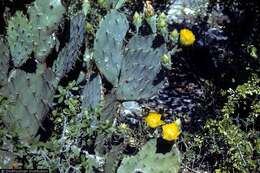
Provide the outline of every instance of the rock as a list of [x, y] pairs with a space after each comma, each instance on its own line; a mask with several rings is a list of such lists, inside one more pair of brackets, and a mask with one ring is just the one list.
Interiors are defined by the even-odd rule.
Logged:
[[193, 23], [198, 17], [203, 17], [207, 16], [207, 11], [209, 3], [209, 0], [171, 0], [170, 2], [169, 9], [167, 17], [170, 23], [174, 22], [179, 24], [185, 22], [189, 23]]
[[133, 124], [137, 124], [139, 120], [138, 120], [142, 115], [142, 108], [139, 103], [138, 103], [134, 101], [126, 101], [128, 102], [123, 102], [121, 107], [120, 110], [120, 117], [126, 121], [128, 123]]

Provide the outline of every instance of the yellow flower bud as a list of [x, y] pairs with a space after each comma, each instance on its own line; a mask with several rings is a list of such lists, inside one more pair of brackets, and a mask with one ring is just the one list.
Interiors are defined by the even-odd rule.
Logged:
[[182, 29], [180, 32], [180, 43], [185, 46], [189, 46], [193, 44], [194, 43], [196, 39], [195, 36], [191, 30], [187, 29]]
[[168, 124], [162, 126], [162, 138], [168, 141], [172, 141], [178, 139], [179, 136], [181, 132], [180, 127], [176, 122]]
[[161, 120], [161, 114], [153, 112], [151, 112], [151, 114], [150, 112], [146, 118], [145, 117], [145, 122], [147, 123], [149, 127], [154, 128], [155, 128], [165, 123], [164, 122], [164, 121]]

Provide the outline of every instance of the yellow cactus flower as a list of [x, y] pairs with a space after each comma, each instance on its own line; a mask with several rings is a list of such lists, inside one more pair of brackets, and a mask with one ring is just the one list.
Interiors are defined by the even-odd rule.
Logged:
[[179, 122], [180, 121], [176, 121], [176, 122], [168, 124], [162, 126], [162, 137], [164, 140], [171, 141], [178, 139], [179, 136], [181, 132]]
[[154, 112], [150, 112], [146, 118], [145, 117], [145, 122], [147, 123], [149, 127], [154, 128], [155, 128], [165, 123], [164, 122], [164, 121], [161, 120], [161, 114]]
[[180, 43], [185, 46], [189, 46], [193, 44], [194, 43], [196, 39], [195, 36], [191, 30], [187, 29], [182, 29], [180, 32]]

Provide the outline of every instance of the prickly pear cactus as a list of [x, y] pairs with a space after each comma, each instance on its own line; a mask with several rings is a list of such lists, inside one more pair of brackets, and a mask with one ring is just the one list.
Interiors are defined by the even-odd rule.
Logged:
[[56, 75], [59, 79], [63, 78], [66, 74], [72, 70], [80, 54], [80, 50], [84, 41], [85, 29], [84, 30], [85, 22], [85, 17], [81, 12], [77, 15], [72, 17], [70, 23], [70, 37], [69, 41], [66, 46], [62, 49], [58, 56], [57, 60], [54, 63], [53, 68], [52, 68]]
[[98, 0], [98, 3], [103, 7], [110, 9], [110, 8], [115, 9], [119, 9], [124, 4], [126, 0]]
[[123, 57], [122, 52], [123, 41], [129, 26], [127, 19], [125, 15], [113, 10], [111, 13], [107, 14], [103, 20], [100, 24], [99, 28], [96, 34], [96, 38], [94, 44], [94, 59], [97, 66], [101, 73], [105, 76], [107, 80], [113, 84], [115, 86], [119, 85], [118, 84], [118, 78], [120, 71], [122, 61]]
[[109, 0], [111, 5], [112, 5], [113, 8], [118, 9], [121, 7], [122, 7], [122, 6], [125, 2], [127, 0]]
[[7, 97], [10, 103], [5, 111], [3, 118], [4, 123], [11, 129], [17, 131], [21, 139], [27, 141], [35, 136], [51, 105], [49, 104], [52, 102], [55, 92], [54, 88], [58, 85], [53, 72], [42, 65], [38, 65], [36, 74], [30, 74], [18, 69], [12, 71], [8, 80], [8, 83], [5, 88], [4, 96]]
[[117, 96], [119, 100], [134, 100], [147, 99], [151, 97], [156, 94], [159, 90], [163, 83], [162, 81], [157, 84], [155, 84], [154, 81], [161, 69], [160, 59], [164, 52], [164, 48], [159, 48], [155, 49], [150, 46], [152, 46], [152, 42], [154, 38], [153, 36], [139, 37], [141, 36], [134, 36], [129, 42], [125, 53], [125, 57], [122, 64], [121, 74], [119, 82], [119, 86], [117, 90]]
[[124, 145], [120, 144], [122, 145], [118, 145], [112, 146], [111, 150], [107, 153], [106, 152], [105, 159], [104, 172], [112, 173], [116, 172], [116, 170], [118, 166], [119, 161], [122, 159], [124, 149]]
[[46, 56], [50, 53], [51, 49], [55, 46], [56, 42], [56, 40], [55, 36], [53, 36], [54, 31], [56, 31], [62, 19], [65, 10], [60, 0], [35, 0], [31, 6], [29, 6], [28, 11], [29, 17], [33, 27], [32, 30], [34, 40], [34, 52], [35, 56], [39, 61], [43, 61]]
[[7, 38], [13, 60], [14, 65], [18, 67], [25, 63], [30, 56], [33, 50], [33, 41], [32, 26], [31, 24], [23, 13], [19, 11], [17, 11], [15, 15], [9, 19], [8, 23], [7, 32]]
[[102, 108], [102, 111], [100, 119], [102, 121], [112, 121], [115, 116], [116, 115], [119, 104], [119, 102], [118, 102], [115, 94], [114, 91], [111, 91], [111, 93], [105, 96], [104, 99], [104, 104]]
[[162, 84], [162, 82], [155, 83], [156, 78], [161, 68], [160, 60], [165, 50], [163, 46], [155, 49], [151, 47], [155, 36], [148, 36], [144, 37], [140, 36], [135, 36], [131, 39], [126, 47], [123, 47], [123, 41], [129, 26], [128, 25], [126, 16], [116, 11], [112, 11], [110, 14], [106, 15], [104, 20], [101, 22], [99, 30], [97, 31], [96, 38], [94, 45], [94, 59], [101, 73], [106, 77], [109, 82], [111, 82], [116, 89], [116, 95], [119, 100], [133, 100], [148, 99], [157, 93]]
[[157, 153], [156, 152], [156, 140], [154, 139], [155, 140], [151, 140], [145, 144], [139, 152], [134, 156], [124, 158], [118, 170], [118, 173], [138, 173], [136, 172], [145, 173], [178, 173], [180, 166], [181, 156], [179, 150], [178, 150], [175, 145], [170, 152], [165, 154]]
[[102, 96], [102, 83], [100, 75], [96, 75], [95, 77], [91, 78], [90, 79], [84, 87], [83, 92], [81, 97], [82, 103], [82, 109], [95, 109], [100, 103]]
[[0, 70], [1, 68], [0, 73], [0, 87], [6, 84], [8, 75], [9, 61], [9, 53], [8, 48], [5, 44], [2, 38], [0, 36]]
[[29, 6], [27, 12], [29, 16], [29, 21], [27, 18], [21, 11], [17, 11], [15, 15], [8, 20], [7, 34], [7, 38], [9, 45], [14, 65], [18, 67], [24, 64], [30, 57], [33, 51], [35, 57], [38, 61], [43, 62], [52, 49], [56, 43], [56, 38], [54, 34], [58, 27], [62, 19], [65, 10], [60, 1], [61, 0], [46, 0], [44, 1], [40, 0], [36, 0]]

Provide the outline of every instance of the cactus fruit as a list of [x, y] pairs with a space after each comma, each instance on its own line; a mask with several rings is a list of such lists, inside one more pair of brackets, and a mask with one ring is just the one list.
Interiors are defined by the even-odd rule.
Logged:
[[3, 118], [4, 123], [11, 129], [17, 131], [21, 139], [27, 141], [36, 135], [37, 132], [48, 111], [49, 111], [50, 104], [52, 101], [55, 93], [55, 89], [58, 84], [56, 80], [53, 72], [42, 65], [38, 65], [36, 74], [30, 74], [18, 69], [12, 71], [8, 80], [8, 83], [5, 88], [4, 96], [7, 97], [10, 103], [5, 111]]
[[18, 67], [25, 63], [30, 56], [33, 50], [33, 41], [32, 28], [32, 24], [31, 24], [23, 13], [19, 11], [17, 11], [15, 15], [16, 16], [11, 17], [9, 21], [8, 20], [7, 34], [7, 38], [13, 60], [14, 65]]
[[35, 0], [32, 5], [28, 7], [28, 12], [30, 20], [31, 23], [33, 27], [32, 30], [34, 41], [34, 52], [36, 59], [40, 61], [44, 61], [44, 58], [50, 53], [51, 49], [55, 46], [56, 40], [55, 36], [53, 35], [54, 31], [56, 31], [65, 11], [65, 10], [60, 0]]
[[118, 170], [118, 173], [134, 173], [138, 172], [145, 173], [178, 173], [180, 166], [181, 156], [179, 151], [175, 145], [173, 147], [171, 151], [165, 154], [157, 153], [156, 152], [156, 140], [154, 139], [149, 141], [148, 141], [137, 154], [137, 155], [129, 157], [125, 157], [121, 163], [121, 164]]
[[133, 37], [129, 42], [125, 57], [123, 61], [122, 66], [121, 74], [119, 82], [119, 86], [117, 90], [117, 95], [119, 100], [134, 100], [147, 99], [151, 97], [157, 93], [161, 86], [162, 86], [163, 82], [156, 84], [153, 83], [161, 69], [160, 59], [164, 52], [164, 48], [156, 48], [158, 49], [151, 48], [153, 39], [151, 35], [146, 37]]
[[122, 52], [123, 41], [127, 31], [129, 27], [128, 22], [126, 16], [114, 10], [112, 10], [112, 12], [106, 15], [102, 22], [101, 20], [100, 26], [96, 34], [96, 38], [94, 44], [94, 59], [97, 66], [101, 73], [105, 76], [107, 80], [113, 84], [115, 86], [117, 86], [118, 82], [118, 78], [123, 57]]
[[8, 48], [5, 44], [5, 43], [1, 37], [0, 38], [0, 70], [1, 68], [0, 73], [0, 88], [6, 84], [8, 76], [9, 64], [9, 53]]
[[53, 68], [53, 70], [58, 78], [60, 79], [64, 77], [74, 66], [80, 54], [80, 50], [84, 41], [85, 31], [84, 27], [85, 23], [85, 16], [81, 13], [79, 13], [79, 14], [71, 18], [70, 25], [70, 36], [69, 41], [59, 54], [57, 59], [54, 63]]
[[82, 104], [82, 109], [95, 109], [100, 103], [102, 95], [102, 83], [100, 75], [96, 75], [96, 76], [90, 79], [84, 87], [83, 92], [81, 96]]

